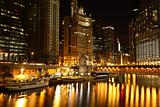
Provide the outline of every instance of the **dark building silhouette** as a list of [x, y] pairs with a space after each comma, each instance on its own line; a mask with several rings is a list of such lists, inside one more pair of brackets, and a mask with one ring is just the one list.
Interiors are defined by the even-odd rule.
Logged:
[[116, 41], [115, 33], [114, 28], [115, 27], [109, 26], [105, 26], [103, 27], [102, 28], [102, 32], [103, 46], [104, 53], [103, 54], [104, 64], [106, 65], [115, 64], [115, 59], [117, 55], [115, 54], [117, 54], [115, 50], [116, 47], [118, 47], [116, 43], [115, 45]]
[[27, 15], [26, 17], [27, 11], [25, 7], [26, 7], [26, 1], [24, 0], [1, 0], [0, 3], [0, 61], [7, 61], [20, 62], [27, 61], [27, 51], [28, 45], [27, 41], [28, 39], [28, 35], [26, 29], [27, 23], [26, 25], [26, 21]]
[[104, 53], [103, 48], [104, 45], [103, 44], [102, 29], [102, 25], [100, 21], [96, 20], [94, 20], [93, 25], [93, 48], [94, 62], [96, 64], [100, 64], [102, 60], [103, 54]]
[[30, 0], [28, 5], [28, 25], [29, 43], [29, 47], [28, 52], [29, 60], [32, 61], [45, 63], [58, 64], [59, 54], [59, 7], [60, 1], [58, 0], [51, 0], [53, 1], [47, 0]]

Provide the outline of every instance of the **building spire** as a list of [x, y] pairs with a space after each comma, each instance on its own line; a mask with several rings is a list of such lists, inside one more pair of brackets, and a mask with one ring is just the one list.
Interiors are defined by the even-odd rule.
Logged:
[[74, 14], [77, 14], [78, 8], [78, 1], [76, 0], [71, 0], [71, 16], [72, 18]]

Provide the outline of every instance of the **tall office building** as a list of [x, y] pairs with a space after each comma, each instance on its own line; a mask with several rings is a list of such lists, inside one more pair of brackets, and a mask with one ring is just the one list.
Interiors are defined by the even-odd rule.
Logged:
[[102, 24], [99, 20], [95, 20], [93, 23], [93, 50], [94, 60], [94, 64], [101, 64], [103, 61], [103, 52], [104, 54], [103, 47], [104, 45], [103, 44], [102, 29]]
[[134, 22], [133, 19], [129, 24], [129, 52], [130, 56], [129, 60], [131, 64], [135, 64], [136, 60], [136, 52], [135, 39], [135, 35], [134, 37], [135, 33], [135, 29]]
[[71, 55], [71, 29], [72, 23], [71, 25], [72, 21], [70, 16], [65, 16], [62, 22], [61, 29], [61, 31], [59, 43], [60, 43], [59, 46], [60, 46], [59, 51], [60, 52], [59, 55], [60, 53], [59, 58], [60, 56], [59, 60], [59, 64], [62, 65], [64, 64], [64, 56], [68, 56]]
[[28, 35], [28, 52], [27, 50], [28, 58], [28, 62], [32, 62], [36, 60], [35, 58], [36, 58], [35, 56], [37, 55], [37, 51], [36, 53], [35, 51], [37, 47], [37, 43], [36, 45], [37, 41], [38, 29], [38, 17], [39, 19], [38, 14], [38, 0], [27, 0], [26, 5], [27, 3], [26, 7], [27, 13], [27, 22], [26, 20], [27, 24], [27, 30], [26, 28]]
[[63, 27], [64, 35], [65, 35], [64, 38], [64, 47], [63, 45], [64, 49], [63, 52], [64, 56], [70, 56], [71, 54], [71, 47], [72, 49], [71, 42], [71, 32], [72, 34], [71, 30], [72, 24], [72, 20], [70, 16], [65, 16], [64, 19]]
[[[130, 24], [130, 35], [131, 41], [135, 41], [134, 47], [135, 47], [136, 55], [136, 64], [141, 65], [160, 65], [160, 9], [159, 11], [160, 5], [160, 1], [158, 0], [140, 0], [140, 6], [141, 6], [139, 10], [135, 16], [135, 18], [133, 18], [133, 22], [131, 23]], [[133, 44], [134, 42], [131, 42], [133, 46]], [[136, 40], [133, 40], [134, 39]]]
[[77, 15], [73, 17], [72, 34], [72, 49], [71, 51], [74, 56], [75, 54], [75, 62], [77, 59], [77, 63], [79, 61], [82, 56], [86, 56], [89, 62], [87, 63], [92, 64], [93, 60], [93, 35], [92, 31], [93, 33], [92, 22], [92, 18], [88, 16], [84, 13], [84, 10], [81, 6], [78, 11], [78, 14]]
[[24, 28], [26, 27], [26, 18], [25, 1], [23, 0], [1, 0], [0, 3], [0, 61], [8, 61], [19, 62], [26, 61], [27, 59], [27, 45], [28, 47], [27, 40], [28, 36]]
[[67, 65], [79, 65], [81, 57], [86, 57], [87, 61], [88, 59], [88, 64], [92, 64], [93, 60], [93, 48], [92, 31], [93, 31], [92, 26], [92, 18], [88, 16], [84, 13], [84, 9], [82, 7], [78, 8], [78, 4], [77, 0], [72, 0], [71, 3], [71, 17], [65, 18], [65, 22], [64, 41], [64, 64]]
[[[103, 45], [104, 54], [103, 52], [103, 57], [104, 61], [103, 64], [106, 65], [114, 64], [115, 62], [115, 55], [116, 57], [115, 53], [116, 55], [115, 50], [115, 40], [114, 27], [110, 26], [104, 26], [103, 28], [102, 26], [102, 31], [103, 43], [104, 47]], [[116, 46], [117, 48], [117, 45]]]
[[60, 1], [58, 0], [39, 0], [38, 3], [38, 18], [39, 16], [38, 23], [38, 27], [39, 25], [37, 37], [35, 41], [37, 42], [37, 46], [36, 49], [35, 54], [37, 54], [37, 58], [36, 59], [40, 62], [50, 63], [54, 64], [58, 64], [59, 50], [59, 7]]

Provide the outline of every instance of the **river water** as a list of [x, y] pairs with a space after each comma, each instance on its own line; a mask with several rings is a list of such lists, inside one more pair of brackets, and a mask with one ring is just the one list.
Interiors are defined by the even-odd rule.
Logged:
[[104, 80], [98, 81], [85, 82], [81, 83], [63, 84], [55, 85], [38, 89], [31, 90], [20, 92], [8, 93], [0, 93], [0, 107], [160, 107], [160, 75], [146, 75], [126, 74], [122, 74], [118, 79], [114, 80], [113, 78], [108, 81]]

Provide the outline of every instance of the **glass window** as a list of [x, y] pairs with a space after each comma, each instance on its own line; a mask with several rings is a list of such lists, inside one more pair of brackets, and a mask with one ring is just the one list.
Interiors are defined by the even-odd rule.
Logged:
[[157, 10], [154, 10], [152, 11], [153, 21], [158, 21], [157, 12]]

